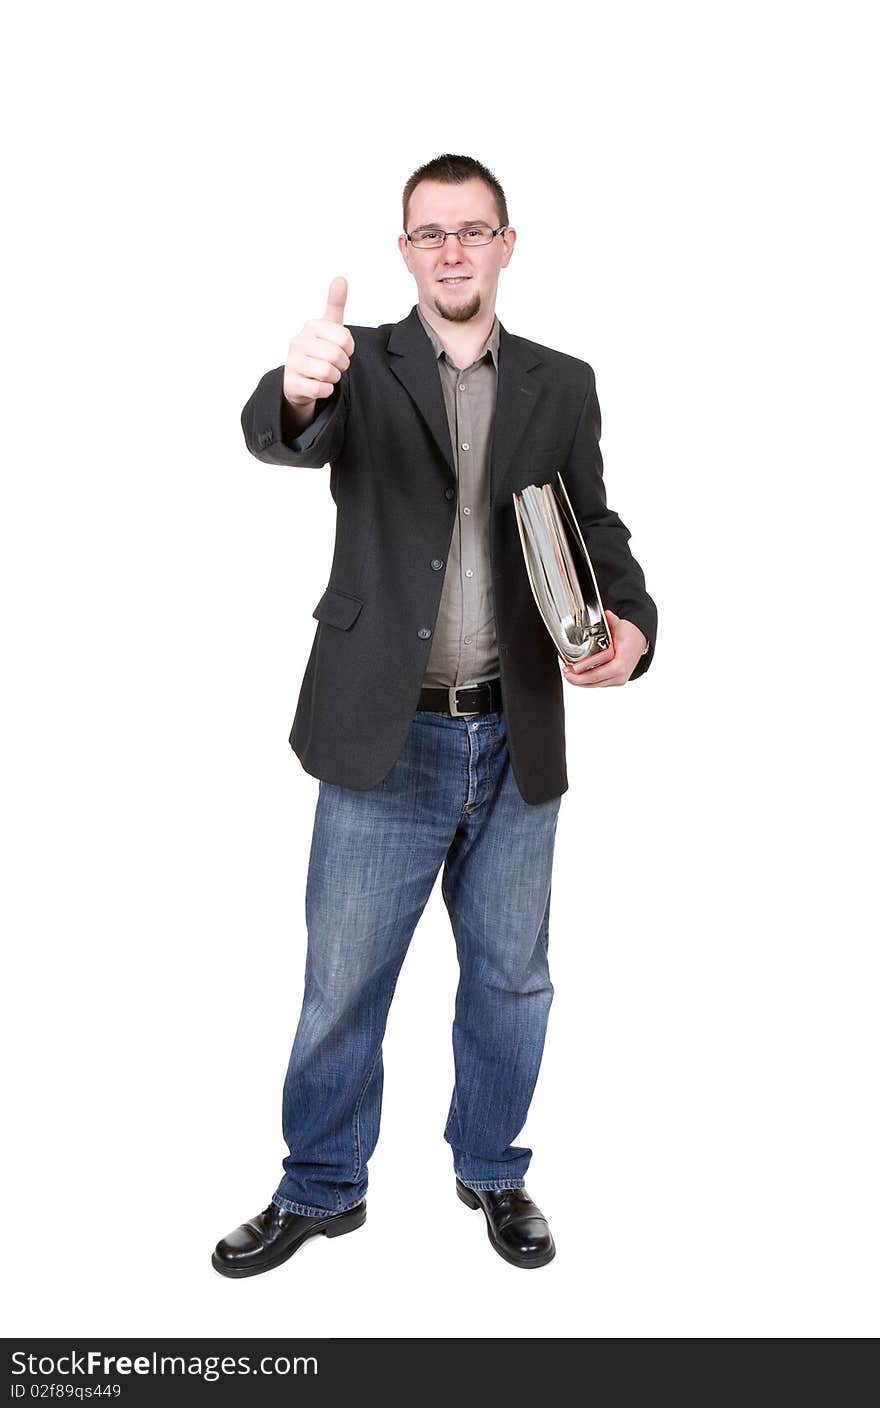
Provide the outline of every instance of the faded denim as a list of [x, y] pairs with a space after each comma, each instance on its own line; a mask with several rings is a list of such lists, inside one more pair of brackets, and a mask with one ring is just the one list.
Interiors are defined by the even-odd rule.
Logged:
[[379, 785], [362, 791], [320, 781], [306, 886], [307, 951], [304, 998], [283, 1090], [283, 1130], [289, 1153], [273, 1203], [306, 1216], [339, 1211], [358, 1203], [366, 1194], [369, 1162], [379, 1135], [383, 1080], [382, 1041], [396, 982], [414, 931], [442, 866], [442, 894], [450, 916], [460, 969], [453, 1030], [455, 1080], [444, 1136], [451, 1147], [455, 1174], [473, 1189], [522, 1187], [532, 1150], [512, 1143], [524, 1125], [540, 1067], [553, 988], [547, 965], [552, 862], [561, 796], [534, 806], [522, 801], [509, 760], [504, 711], [460, 717], [417, 710], [399, 758]]

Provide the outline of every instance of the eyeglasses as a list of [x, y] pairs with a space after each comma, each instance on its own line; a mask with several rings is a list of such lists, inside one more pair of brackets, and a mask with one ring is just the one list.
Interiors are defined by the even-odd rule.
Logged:
[[470, 247], [490, 244], [495, 236], [510, 227], [505, 226], [492, 229], [483, 225], [475, 225], [461, 230], [448, 232], [431, 229], [418, 230], [412, 234], [404, 232], [406, 238], [416, 249], [441, 248], [449, 235], [455, 235], [461, 245]]

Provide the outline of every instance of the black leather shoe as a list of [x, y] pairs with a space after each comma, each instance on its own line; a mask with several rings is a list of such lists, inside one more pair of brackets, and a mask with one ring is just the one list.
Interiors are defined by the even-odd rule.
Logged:
[[547, 1220], [522, 1187], [497, 1190], [480, 1190], [469, 1188], [456, 1177], [456, 1188], [459, 1198], [471, 1209], [482, 1208], [486, 1218], [489, 1238], [496, 1251], [506, 1260], [514, 1265], [526, 1268], [543, 1266], [555, 1257], [555, 1246]]
[[300, 1215], [282, 1210], [272, 1203], [262, 1212], [240, 1226], [219, 1242], [212, 1256], [212, 1264], [219, 1273], [228, 1277], [244, 1277], [261, 1273], [281, 1264], [294, 1254], [301, 1244], [311, 1236], [322, 1234], [328, 1237], [336, 1237], [357, 1229], [366, 1220], [366, 1199], [354, 1207], [321, 1217]]

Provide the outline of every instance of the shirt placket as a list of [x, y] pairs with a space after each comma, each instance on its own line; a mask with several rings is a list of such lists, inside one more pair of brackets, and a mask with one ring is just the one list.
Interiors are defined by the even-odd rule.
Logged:
[[478, 611], [480, 588], [476, 573], [477, 540], [476, 485], [476, 447], [472, 379], [478, 364], [464, 370], [455, 369], [456, 441], [459, 487], [459, 528], [461, 588], [461, 615], [457, 669], [454, 682], [459, 686], [473, 679], [476, 659]]

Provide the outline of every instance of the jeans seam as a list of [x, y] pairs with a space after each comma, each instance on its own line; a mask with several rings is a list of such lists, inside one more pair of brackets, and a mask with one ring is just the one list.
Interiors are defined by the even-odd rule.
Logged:
[[457, 1114], [457, 1088], [454, 1092], [452, 1104], [448, 1117], [444, 1131], [444, 1138], [448, 1139], [449, 1137], [452, 1124]]
[[[384, 1032], [380, 1039], [368, 1074], [358, 1097], [353, 1118], [353, 1127], [355, 1146], [356, 1167], [354, 1177], [358, 1178], [362, 1176], [360, 1129], [359, 1120], [362, 1103], [370, 1084], [383, 1049]], [[393, 1001], [402, 968], [406, 957], [405, 952], [397, 965], [393, 976], [388, 1004], [389, 1010]], [[411, 851], [409, 860], [414, 852]]]
[[[444, 1130], [443, 1137], [450, 1142], [449, 1137], [450, 1129], [458, 1110], [457, 1087], [457, 1080], [454, 1084], [452, 1103]], [[441, 876], [441, 894], [451, 921], [452, 917], [452, 911], [450, 903], [450, 895], [446, 883], [446, 870], [448, 862], [448, 853], [444, 863]], [[453, 936], [459, 966], [461, 961], [459, 946], [454, 924], [452, 924]]]
[[360, 1112], [363, 1100], [371, 1082], [382, 1051], [382, 1041], [380, 1041], [355, 1107], [353, 1122], [355, 1149], [355, 1162], [354, 1179], [360, 1178], [362, 1174], [362, 1155], [360, 1131]]

